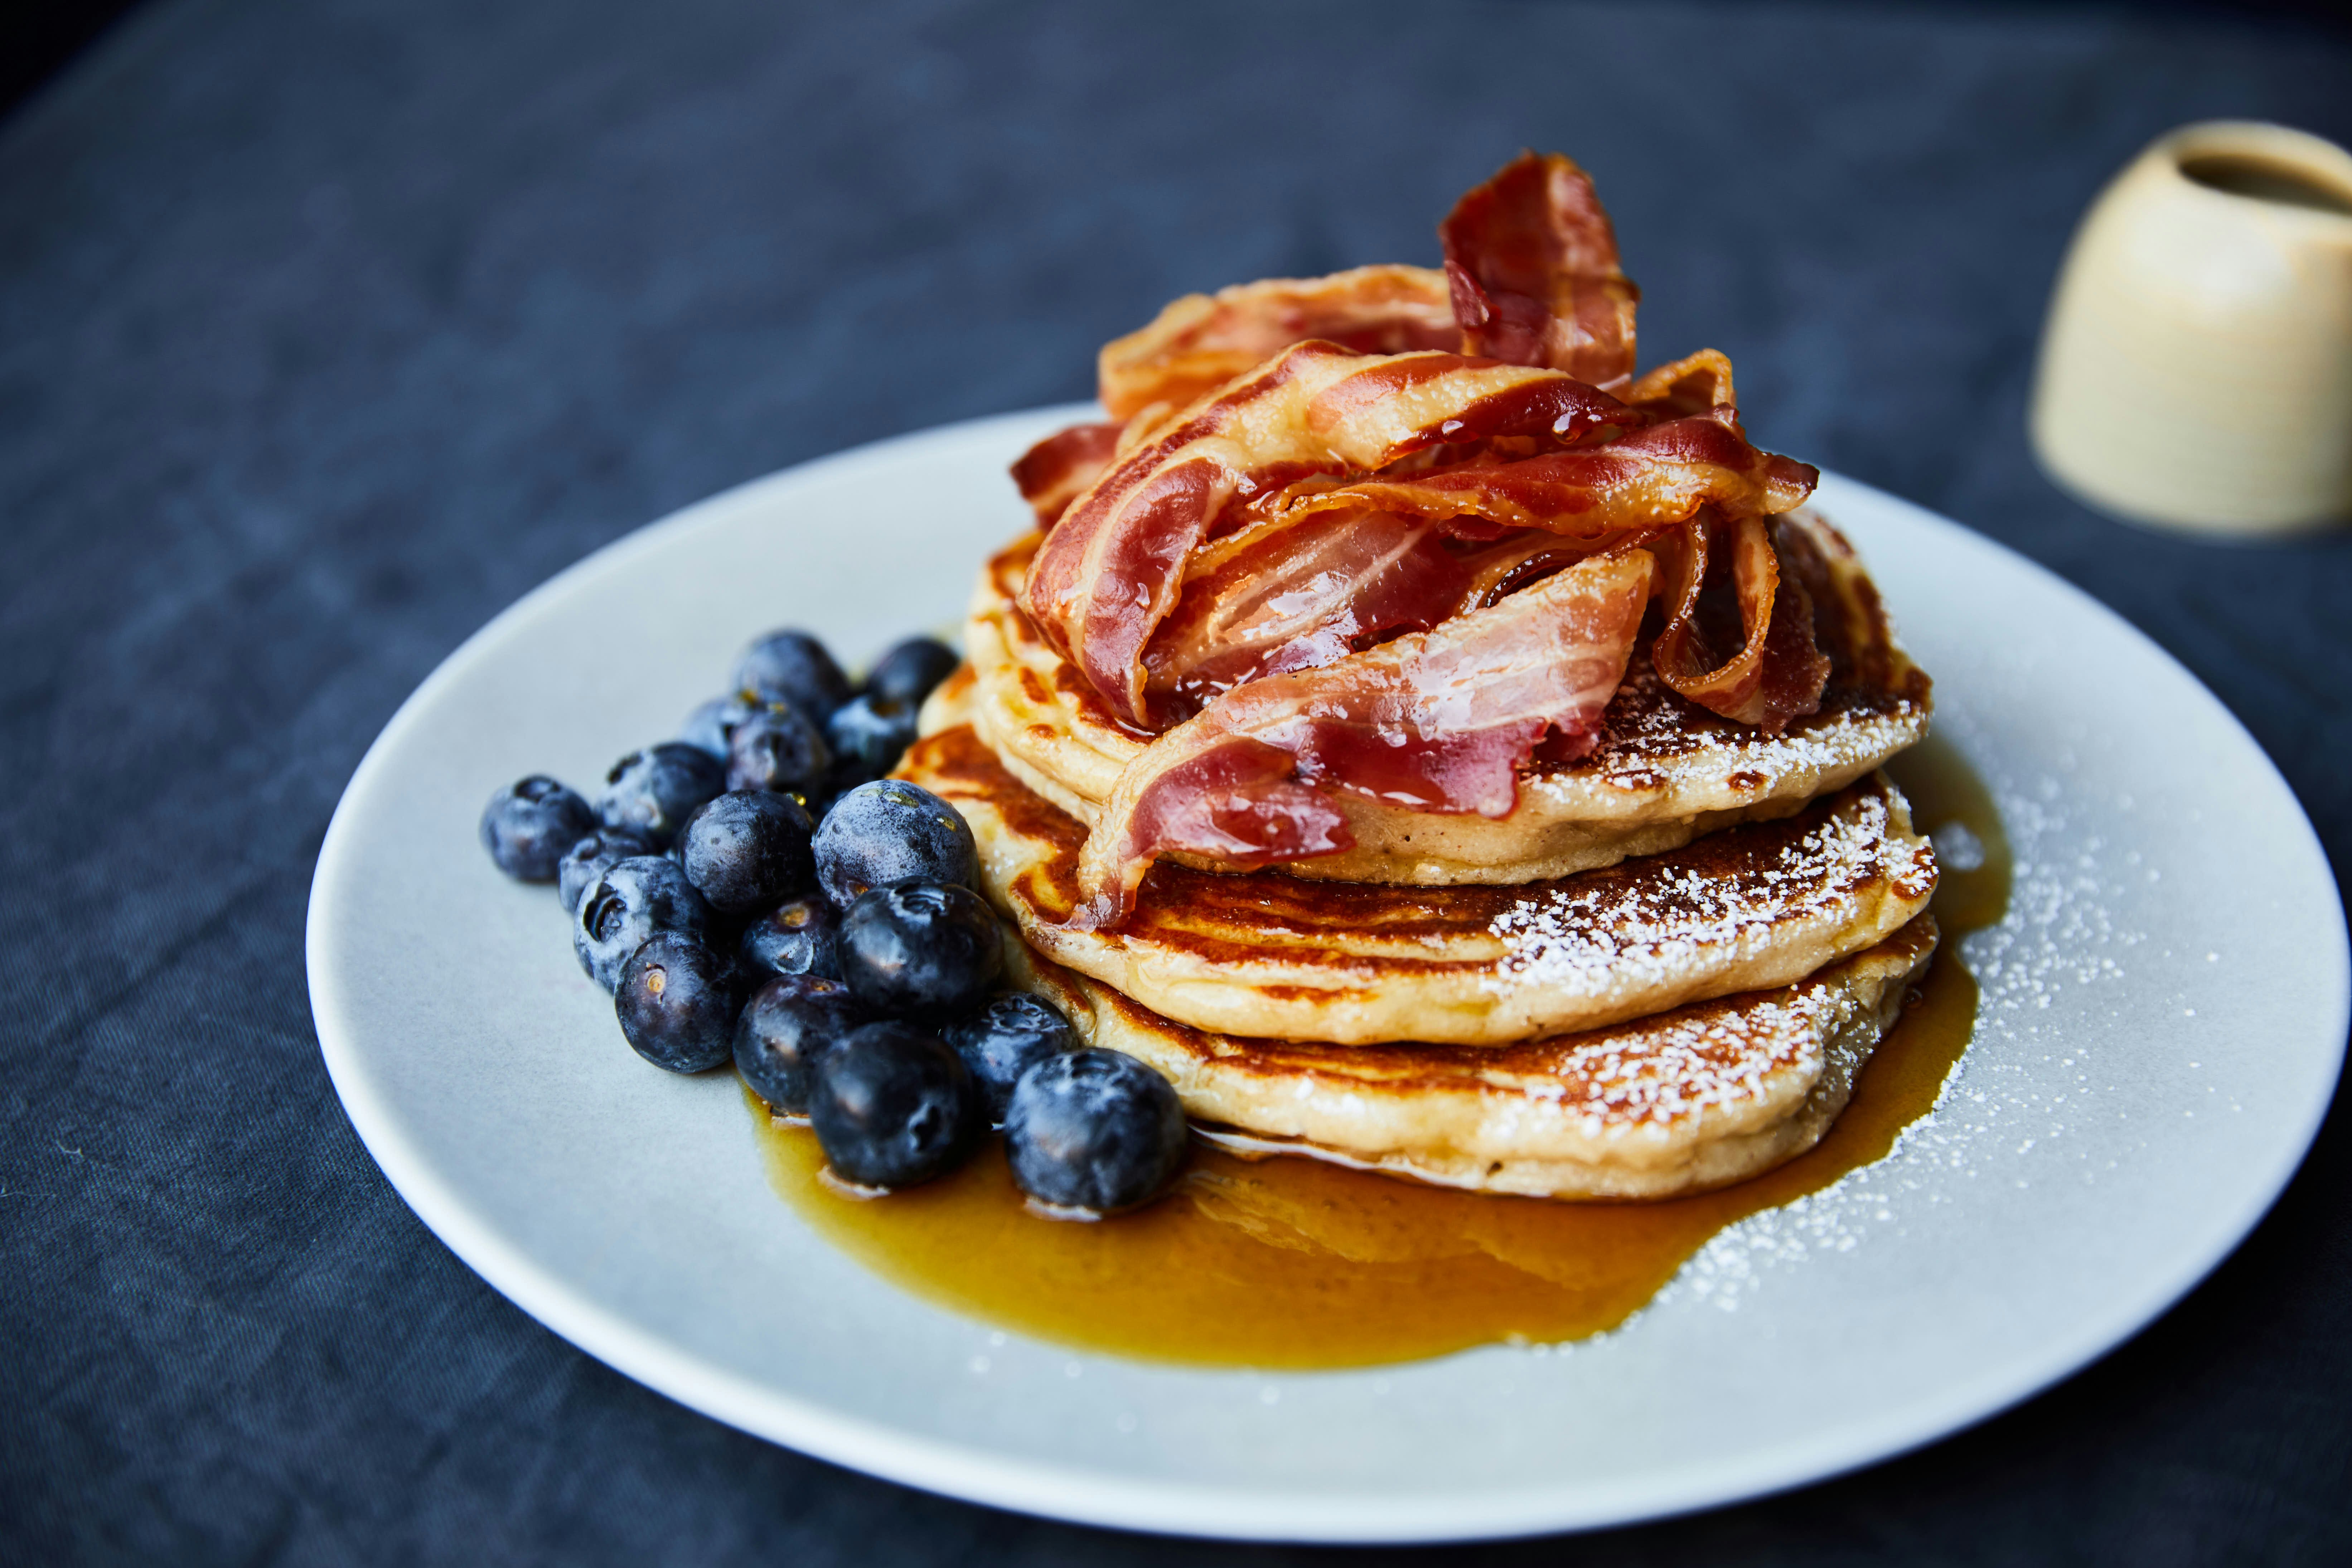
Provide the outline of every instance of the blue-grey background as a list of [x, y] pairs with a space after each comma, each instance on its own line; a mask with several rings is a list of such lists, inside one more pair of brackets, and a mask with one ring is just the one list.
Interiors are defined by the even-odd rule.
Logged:
[[[1643, 286], [1645, 363], [1711, 343], [1732, 353], [1759, 438], [1954, 514], [2114, 604], [2214, 687], [2280, 763], [2343, 872], [2352, 861], [2352, 538], [2240, 550], [2160, 539], [2099, 519], [2051, 489], [2023, 447], [2023, 394], [2043, 302], [2070, 225], [2105, 177], [2158, 132], [2196, 117], [2265, 116], [2352, 142], [2352, 45], [2317, 22], [2037, 6], [915, 3], [835, 6], [592, 0], [164, 0], [138, 9], [0, 124], [0, 1560], [217, 1563], [1273, 1563], [1318, 1555], [1109, 1535], [990, 1512], [847, 1474], [712, 1425], [583, 1358], [488, 1290], [417, 1224], [356, 1142], [320, 1066], [299, 940], [310, 868], [341, 784], [401, 698], [471, 630], [532, 584], [630, 528], [722, 487], [864, 439], [1087, 393], [1092, 351], [1181, 290], [1378, 260], [1434, 260], [1433, 224], [1455, 195], [1524, 144], [1567, 150], [1594, 171]], [[2352, 1145], [2340, 1108], [2300, 1178], [2249, 1244], [2164, 1321], [2069, 1384], [1937, 1447], [1802, 1493], [1596, 1538], [1407, 1555], [1487, 1563], [2352, 1561]], [[589, 658], [628, 658], [620, 624]]]

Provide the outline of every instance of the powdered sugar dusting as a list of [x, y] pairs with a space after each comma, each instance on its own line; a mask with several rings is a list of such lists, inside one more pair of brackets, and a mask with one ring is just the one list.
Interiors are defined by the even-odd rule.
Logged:
[[1726, 721], [1673, 694], [1643, 658], [1636, 658], [1605, 719], [1605, 738], [1593, 752], [1575, 763], [1538, 770], [1526, 780], [1527, 787], [1569, 801], [1594, 776], [1626, 791], [1717, 784], [1727, 773], [1744, 772], [1758, 795], [1777, 794], [1784, 784], [1806, 785], [1823, 777], [1874, 763], [1913, 741], [1925, 727], [1924, 705], [1882, 693], [1846, 688], [1832, 688], [1820, 710], [1775, 733]]
[[1930, 856], [1919, 841], [1895, 832], [1888, 802], [1876, 793], [1862, 793], [1786, 844], [1780, 856], [1726, 868], [1693, 866], [1664, 878], [1588, 877], [1517, 901], [1496, 917], [1488, 928], [1506, 948], [1485, 988], [1496, 994], [1522, 985], [1575, 996], [1591, 996], [1666, 982], [1702, 964], [1712, 967], [1759, 952], [1792, 922], [1840, 922], [1853, 919], [1855, 889], [1877, 879], [1902, 884], [1916, 898], [1932, 878]]
[[1904, 1234], [1929, 1205], [1953, 1201], [1952, 1181], [2028, 1184], [2060, 1174], [2092, 1184], [2100, 1178], [2088, 1146], [2069, 1151], [2069, 1134], [2090, 1121], [2117, 1113], [2110, 1102], [2128, 1068], [2112, 1047], [2050, 1023], [2052, 1001], [2067, 991], [2152, 981], [2166, 957], [2147, 949], [2147, 936], [2117, 918], [2127, 889], [2158, 877], [2137, 851], [2120, 849], [2098, 830], [2098, 821], [2132, 809], [2131, 799], [2086, 802], [2051, 773], [2024, 780], [2000, 777], [1985, 773], [2010, 840], [2014, 863], [2009, 909], [2000, 924], [1962, 937], [1958, 951], [1981, 988], [1972, 1044], [1945, 1085], [1934, 1110], [1902, 1132], [1890, 1156], [1784, 1208], [1766, 1210], [1719, 1234], [1687, 1264], [1644, 1313], [1690, 1300], [1734, 1311], [1778, 1270]]
[[1527, 1092], [1547, 1098], [1576, 1099], [1586, 1106], [1586, 1135], [1622, 1134], [1644, 1125], [1664, 1126], [1714, 1108], [1763, 1100], [1770, 1093], [1768, 1079], [1793, 1073], [1805, 1083], [1819, 1077], [1823, 1042], [1839, 1034], [1846, 1016], [1861, 1005], [1843, 987], [1804, 982], [1786, 994], [1735, 1009], [1707, 1007], [1585, 1037], [1561, 1054], [1556, 1073], [1528, 1081]]

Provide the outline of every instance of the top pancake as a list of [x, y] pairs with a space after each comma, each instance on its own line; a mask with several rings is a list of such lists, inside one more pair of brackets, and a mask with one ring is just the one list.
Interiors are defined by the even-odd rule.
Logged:
[[[1676, 847], [1726, 826], [1790, 815], [1816, 795], [1843, 788], [1927, 734], [1931, 685], [1895, 642], [1875, 591], [1848, 542], [1819, 517], [1801, 511], [1779, 520], [1777, 538], [1784, 564], [1813, 598], [1816, 641], [1833, 667], [1820, 709], [1775, 735], [1716, 716], [1674, 694], [1652, 671], [1646, 639], [1633, 650], [1627, 679], [1608, 709], [1601, 745], [1574, 763], [1540, 763], [1522, 778], [1517, 808], [1502, 818], [1412, 812], [1343, 792], [1332, 792], [1357, 841], [1350, 850], [1287, 866], [1294, 878], [1412, 885], [1513, 884], [1561, 876]], [[964, 640], [974, 679], [953, 721], [970, 723], [1016, 779], [1089, 826], [1121, 771], [1151, 740], [1115, 720], [1076, 670], [1039, 637], [1014, 602], [1040, 535], [1026, 536], [988, 563], [974, 593]], [[947, 725], [943, 710], [926, 711], [926, 734]], [[1219, 870], [1217, 862], [1181, 856], [1189, 864]]]

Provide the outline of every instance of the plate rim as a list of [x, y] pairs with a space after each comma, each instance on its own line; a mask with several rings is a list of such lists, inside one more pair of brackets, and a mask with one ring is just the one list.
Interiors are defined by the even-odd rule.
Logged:
[[[352, 1005], [328, 950], [361, 813], [374, 782], [445, 687], [577, 579], [659, 550], [670, 538], [830, 471], [887, 464], [905, 448], [1100, 415], [1090, 402], [983, 416], [887, 437], [780, 468], [683, 506], [587, 553], [508, 605], [446, 655], [401, 704], [352, 770], [320, 844], [305, 910], [305, 970], [320, 1054], [348, 1120], [395, 1192], [458, 1260], [541, 1326], [633, 1380], [709, 1417], [827, 1462], [961, 1500], [1072, 1522], [1204, 1539], [1360, 1544], [1496, 1540], [1628, 1524], [1735, 1504], [1850, 1473], [1923, 1447], [2010, 1409], [2120, 1347], [2190, 1292], [2247, 1239], [2302, 1166], [2326, 1115], [2345, 1064], [2341, 1045], [2299, 1125], [2270, 1145], [2274, 1157], [2238, 1211], [2176, 1275], [2134, 1299], [2082, 1320], [2022, 1363], [1942, 1384], [1937, 1394], [1698, 1468], [1612, 1484], [1605, 1500], [1524, 1485], [1381, 1505], [1310, 1494], [1241, 1493], [1208, 1483], [1146, 1480], [1066, 1470], [1046, 1460], [1000, 1458], [960, 1441], [919, 1434], [734, 1376], [593, 1300], [509, 1243], [405, 1137], [390, 1105], [377, 1101], [360, 1066], [362, 1049], [345, 1026]], [[2352, 1023], [2352, 948], [2347, 944], [2342, 893], [2307, 814], [2273, 760], [2232, 711], [2165, 647], [2081, 587], [2007, 545], [1874, 486], [1823, 469], [1823, 490], [1854, 493], [1962, 546], [1990, 552], [2056, 586], [2072, 605], [2141, 643], [2211, 706], [2261, 764], [2335, 901], [2330, 977], [2339, 1040]]]

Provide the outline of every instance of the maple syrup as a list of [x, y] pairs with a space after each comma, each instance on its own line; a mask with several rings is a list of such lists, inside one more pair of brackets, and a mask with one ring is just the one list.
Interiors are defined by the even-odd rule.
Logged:
[[1990, 794], [1950, 744], [1931, 738], [1888, 766], [1912, 804], [1915, 826], [1953, 847], [1932, 904], [1944, 938], [1914, 1001], [1861, 1071], [1851, 1103], [1815, 1148], [1773, 1171], [1720, 1191], [1654, 1204], [1572, 1204], [1442, 1190], [1297, 1157], [1250, 1161], [1197, 1146], [1185, 1173], [1164, 1198], [1139, 1213], [1096, 1224], [1045, 1221], [1026, 1212], [995, 1139], [957, 1173], [881, 1200], [856, 1201], [821, 1182], [822, 1155], [806, 1127], [773, 1122], [748, 1090], [774, 1185], [811, 1226], [878, 1273], [921, 1296], [1009, 1330], [1070, 1345], [1165, 1362], [1268, 1368], [1330, 1368], [1415, 1360], [1493, 1342], [1562, 1342], [1609, 1331], [1645, 1304], [1712, 1236], [1745, 1217], [1813, 1193], [1888, 1153], [1901, 1131], [1929, 1110], [1971, 1037], [1979, 991], [1956, 951], [1963, 933], [1999, 921], [2009, 900], [2008, 844]]

